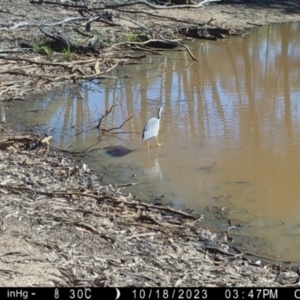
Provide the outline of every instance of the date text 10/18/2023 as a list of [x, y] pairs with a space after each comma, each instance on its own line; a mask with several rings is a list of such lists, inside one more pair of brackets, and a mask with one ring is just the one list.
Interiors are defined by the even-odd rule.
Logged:
[[162, 288], [154, 289], [148, 288], [146, 289], [140, 288], [138, 289], [132, 289], [132, 295], [134, 300], [155, 299], [155, 300], [164, 299], [164, 300], [171, 299], [213, 299], [217, 298], [222, 299], [233, 299], [237, 300], [242, 299], [242, 300], [267, 299], [300, 299], [300, 289], [292, 288], [173, 288]]

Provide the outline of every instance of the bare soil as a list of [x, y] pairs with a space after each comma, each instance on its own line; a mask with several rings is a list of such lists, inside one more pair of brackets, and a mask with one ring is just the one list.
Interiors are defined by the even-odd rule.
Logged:
[[[288, 286], [297, 285], [299, 281], [299, 272], [273, 264], [266, 264], [251, 260], [243, 253], [231, 246], [229, 232], [221, 235], [216, 235], [205, 229], [202, 216], [144, 203], [132, 195], [123, 195], [121, 190], [113, 185], [102, 186], [97, 175], [83, 162], [78, 165], [64, 154], [49, 145], [49, 141], [34, 135], [15, 135], [8, 125], [0, 124], [0, 222], [0, 286], [210, 286]], [[103, 79], [108, 77], [113, 69], [125, 63], [138, 62], [144, 54], [153, 52], [153, 46], [174, 46], [174, 40], [191, 38], [187, 32], [195, 32], [203, 38], [227, 38], [236, 33], [243, 34], [252, 27], [266, 24], [300, 20], [300, 4], [296, 1], [256, 1], [211, 3], [200, 7], [161, 9], [150, 7], [142, 3], [120, 7], [106, 7], [97, 0], [80, 8], [81, 2], [69, 1], [35, 3], [23, 0], [2, 0], [0, 6], [0, 101], [25, 100], [30, 98], [33, 92], [41, 92], [70, 81]], [[100, 12], [113, 15], [103, 15], [88, 28], [88, 22]], [[72, 44], [71, 56], [62, 48]], [[76, 17], [81, 19], [69, 21], [65, 20]], [[96, 37], [96, 43], [90, 43]], [[149, 39], [153, 42], [149, 48]], [[63, 21], [63, 26], [56, 23]], [[131, 50], [138, 50], [133, 55]]]

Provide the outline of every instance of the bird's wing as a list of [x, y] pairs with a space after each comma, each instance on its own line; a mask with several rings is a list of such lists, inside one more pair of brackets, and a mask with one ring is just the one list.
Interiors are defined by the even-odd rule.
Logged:
[[152, 118], [148, 120], [148, 121], [145, 125], [142, 136], [143, 141], [144, 140], [146, 140], [157, 135], [158, 134], [159, 126], [159, 120], [156, 118]]

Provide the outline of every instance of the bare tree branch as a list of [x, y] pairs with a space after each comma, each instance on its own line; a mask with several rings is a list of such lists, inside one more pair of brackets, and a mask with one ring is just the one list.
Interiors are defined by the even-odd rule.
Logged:
[[118, 105], [113, 105], [107, 109], [105, 113], [99, 120], [98, 125], [93, 128], [96, 129], [100, 129], [101, 123], [104, 118], [105, 117], [109, 114], [110, 114], [113, 108], [114, 107]]
[[106, 130], [107, 129], [102, 129], [102, 131], [109, 132], [111, 132], [113, 130], [119, 129], [123, 127], [123, 125], [133, 117], [133, 115], [132, 115], [127, 119], [118, 127], [111, 128]]

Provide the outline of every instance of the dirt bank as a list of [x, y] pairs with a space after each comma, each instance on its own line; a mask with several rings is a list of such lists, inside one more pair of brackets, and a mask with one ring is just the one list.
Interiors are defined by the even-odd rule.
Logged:
[[[144, 1], [122, 2], [112, 5], [98, 1], [47, 1], [3, 0], [0, 4], [0, 33], [1, 37], [0, 48], [0, 100], [26, 100], [32, 92], [45, 91], [59, 85], [82, 80], [100, 81], [106, 78], [111, 78], [112, 71], [124, 64], [139, 63], [145, 55], [167, 48], [180, 47], [184, 50], [189, 51], [184, 44], [184, 39], [199, 38], [215, 39], [228, 38], [234, 34], [243, 35], [252, 26], [260, 26], [266, 24], [300, 20], [300, 4], [297, 0], [285, 1], [275, 1], [215, 2], [202, 5], [166, 6], [157, 5]], [[189, 54], [194, 60], [193, 54]]]
[[[94, 172], [83, 161], [78, 165], [64, 154], [49, 146], [47, 139], [32, 135], [15, 135], [8, 125], [0, 124], [0, 208], [1, 226], [0, 265], [1, 273], [0, 286], [213, 286], [290, 286], [299, 282], [298, 272], [274, 264], [262, 266], [258, 261], [250, 261], [244, 253], [230, 246], [230, 232], [220, 235], [213, 234], [205, 229], [202, 215], [192, 215], [164, 207], [146, 204], [131, 195], [123, 195], [121, 190], [113, 185], [103, 186]], [[242, 34], [252, 26], [300, 19], [300, 6], [297, 1], [282, 1], [280, 5], [273, 1], [208, 4], [202, 7], [196, 7], [163, 9], [140, 4], [104, 8], [97, 0], [90, 6], [73, 2], [49, 2], [31, 4], [27, 1], [4, 1], [0, 3], [1, 33], [0, 62], [0, 96], [2, 101], [30, 98], [32, 92], [41, 92], [59, 85], [80, 80], [101, 80], [111, 75], [112, 70], [125, 63], [139, 62], [143, 55], [156, 51], [159, 47], [182, 47], [183, 40], [177, 42], [178, 38], [185, 39], [193, 32], [205, 38], [227, 38], [236, 33]], [[96, 37], [95, 44], [90, 40]], [[139, 50], [133, 54], [132, 49]]]

